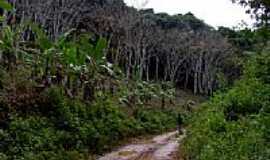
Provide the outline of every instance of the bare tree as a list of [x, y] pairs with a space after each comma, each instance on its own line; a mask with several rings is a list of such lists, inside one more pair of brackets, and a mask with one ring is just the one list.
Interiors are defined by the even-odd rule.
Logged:
[[147, 5], [149, 2], [149, 0], [128, 0], [128, 4], [129, 4], [134, 7], [138, 9], [139, 10], [143, 9], [146, 5], [147, 7]]
[[[110, 46], [107, 53], [107, 59], [119, 66], [125, 71], [127, 78], [138, 78], [142, 80], [154, 80], [170, 81], [183, 87], [192, 89], [194, 93], [205, 94], [212, 94], [218, 82], [217, 75], [225, 64], [226, 58], [231, 57], [231, 47], [227, 41], [222, 36], [199, 20], [196, 20], [192, 14], [188, 14], [187, 17], [172, 17], [171, 20], [169, 15], [155, 15], [152, 11], [145, 14], [143, 12], [127, 6], [122, 1], [116, 0], [95, 0], [91, 1], [83, 0], [17, 0], [15, 4], [17, 8], [17, 12], [23, 21], [29, 19], [40, 24], [46, 29], [48, 33], [53, 39], [72, 28], [76, 28], [87, 32], [91, 32], [98, 36], [102, 36], [107, 38]], [[137, 1], [133, 0], [133, 4], [142, 8], [146, 5], [148, 1]]]

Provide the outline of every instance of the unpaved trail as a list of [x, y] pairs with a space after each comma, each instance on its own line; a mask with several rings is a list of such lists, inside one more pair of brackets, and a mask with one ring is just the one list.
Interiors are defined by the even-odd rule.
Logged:
[[177, 131], [173, 132], [171, 132], [158, 136], [157, 136], [149, 140], [144, 140], [140, 142], [140, 141], [134, 144], [127, 145], [111, 153], [107, 154], [97, 160], [174, 160], [173, 155], [178, 151], [179, 143], [185, 136], [185, 132], [184, 130], [183, 132], [184, 134], [180, 135], [179, 135]]

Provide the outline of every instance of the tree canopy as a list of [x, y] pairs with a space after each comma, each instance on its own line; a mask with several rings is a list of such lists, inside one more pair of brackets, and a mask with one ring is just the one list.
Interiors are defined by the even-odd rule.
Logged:
[[257, 21], [257, 25], [260, 26], [265, 26], [269, 27], [270, 25], [270, 1], [268, 0], [233, 0], [231, 1], [236, 2], [243, 6], [247, 8], [247, 13], [252, 15]]

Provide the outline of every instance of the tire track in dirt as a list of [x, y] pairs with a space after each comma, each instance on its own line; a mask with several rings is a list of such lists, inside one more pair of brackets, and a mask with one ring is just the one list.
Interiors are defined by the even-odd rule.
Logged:
[[97, 160], [173, 160], [175, 154], [178, 150], [179, 146], [179, 142], [185, 137], [185, 130], [184, 132], [183, 130], [183, 134], [179, 136], [178, 132], [174, 130], [174, 132], [165, 133], [165, 134], [157, 136], [149, 140], [140, 141], [135, 144], [133, 144], [127, 145], [113, 152], [107, 154], [102, 157], [101, 157]]

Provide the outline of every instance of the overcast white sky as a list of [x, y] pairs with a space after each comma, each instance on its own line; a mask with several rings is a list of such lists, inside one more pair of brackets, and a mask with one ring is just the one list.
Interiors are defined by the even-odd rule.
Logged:
[[[188, 12], [192, 12], [195, 16], [203, 20], [208, 24], [215, 27], [219, 26], [223, 26], [232, 27], [237, 26], [243, 19], [250, 26], [252, 26], [252, 21], [249, 15], [245, 14], [245, 9], [242, 7], [235, 4], [232, 4], [231, 0], [149, 0], [148, 4], [143, 8], [154, 8], [155, 12], [166, 12], [170, 14], [175, 14], [180, 13], [184, 14]], [[126, 3], [130, 5], [136, 3], [133, 1], [138, 1], [142, 3], [142, 2], [146, 0], [125, 0]]]

